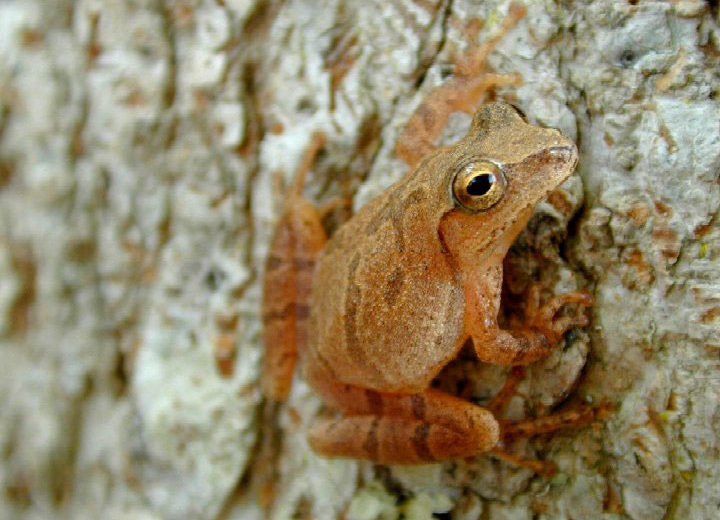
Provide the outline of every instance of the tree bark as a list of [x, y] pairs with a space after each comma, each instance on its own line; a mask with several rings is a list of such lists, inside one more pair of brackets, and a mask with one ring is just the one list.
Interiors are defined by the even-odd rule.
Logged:
[[[461, 519], [709, 519], [718, 517], [720, 489], [719, 255], [720, 157], [720, 21], [716, 1], [527, 1], [527, 15], [502, 41], [489, 60], [494, 72], [521, 75], [522, 85], [495, 89], [488, 96], [517, 104], [532, 122], [560, 129], [580, 146], [579, 171], [542, 205], [506, 260], [507, 309], [532, 280], [554, 293], [585, 287], [595, 295], [588, 328], [573, 331], [555, 354], [530, 368], [506, 414], [518, 419], [585, 402], [614, 404], [615, 412], [596, 424], [517, 444], [514, 452], [555, 462], [559, 471], [549, 479], [490, 457], [417, 467], [385, 467], [357, 461], [323, 459], [310, 452], [304, 434], [322, 405], [298, 376], [287, 404], [271, 408], [260, 395], [260, 282], [270, 234], [290, 179], [315, 131], [323, 131], [328, 140], [308, 179], [304, 194], [319, 205], [350, 196], [355, 211], [401, 176], [408, 167], [392, 154], [401, 129], [423, 98], [452, 74], [453, 55], [467, 48], [468, 28], [480, 22], [479, 42], [495, 33], [507, 13], [507, 0], [327, 0], [132, 0], [6, 0], [0, 4], [0, 393], [2, 397], [0, 517], [9, 518], [423, 519], [435, 517]], [[437, 384], [456, 391], [462, 383], [479, 403], [501, 387], [506, 371], [463, 358], [449, 365]], [[467, 128], [467, 116], [453, 116], [442, 141], [450, 142]], [[326, 219], [330, 231], [348, 216], [341, 206]]]

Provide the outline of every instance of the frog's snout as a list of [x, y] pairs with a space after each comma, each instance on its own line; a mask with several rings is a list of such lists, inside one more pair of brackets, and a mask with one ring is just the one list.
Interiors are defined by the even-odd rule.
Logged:
[[577, 163], [578, 157], [577, 148], [574, 143], [570, 143], [570, 144], [562, 146], [555, 146], [549, 149], [549, 155], [560, 162], [571, 164], [570, 165], [573, 170]]

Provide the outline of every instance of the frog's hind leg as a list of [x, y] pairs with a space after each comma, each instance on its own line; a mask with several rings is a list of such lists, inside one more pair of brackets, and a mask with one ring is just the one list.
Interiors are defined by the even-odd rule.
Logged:
[[583, 405], [567, 410], [532, 419], [516, 421], [502, 420], [506, 409], [517, 388], [526, 376], [526, 369], [522, 366], [515, 366], [510, 371], [502, 388], [490, 401], [485, 407], [498, 418], [501, 428], [501, 441], [506, 444], [522, 438], [526, 438], [563, 429], [576, 428], [589, 424], [599, 419], [604, 419], [612, 408], [609, 404], [603, 403], [596, 406]]
[[576, 429], [587, 425], [599, 420], [604, 420], [615, 409], [610, 403], [602, 403], [595, 406], [581, 405], [571, 409], [558, 412], [542, 417], [520, 421], [501, 421], [501, 438], [503, 443], [508, 443], [516, 440], [553, 432], [564, 429]]
[[286, 398], [291, 386], [294, 371], [298, 356], [307, 342], [307, 323], [309, 316], [309, 299], [315, 262], [327, 239], [321, 223], [321, 216], [312, 204], [301, 196], [301, 192], [305, 176], [318, 152], [324, 144], [324, 134], [315, 133], [296, 173], [294, 185], [287, 197], [282, 215], [275, 228], [265, 268], [262, 313], [265, 352], [262, 381], [262, 386], [266, 396], [277, 401]]
[[[522, 439], [563, 430], [569, 430], [581, 428], [597, 421], [605, 419], [613, 409], [611, 405], [604, 403], [596, 406], [581, 405], [574, 408], [534, 419], [513, 421], [499, 419], [501, 427], [501, 442], [491, 451], [492, 455], [513, 465], [528, 468], [541, 475], [550, 477], [556, 472], [556, 465], [552, 462], [523, 457], [509, 451], [509, 447], [516, 441]], [[501, 392], [491, 401], [489, 408], [498, 415], [502, 414], [509, 397]], [[509, 387], [515, 388], [523, 376], [525, 371], [517, 372], [513, 369], [503, 390]]]
[[511, 3], [508, 13], [499, 30], [482, 44], [475, 43], [479, 26], [473, 25], [467, 31], [468, 49], [461, 55], [455, 55], [452, 60], [456, 65], [453, 78], [429, 93], [410, 118], [398, 139], [395, 150], [398, 157], [411, 166], [415, 164], [435, 148], [451, 114], [455, 112], [465, 112], [471, 115], [485, 99], [488, 91], [495, 87], [506, 85], [518, 85], [522, 82], [519, 75], [494, 74], [487, 71], [487, 58], [501, 40], [526, 14], [526, 8], [518, 3]]
[[497, 458], [514, 466], [523, 467], [531, 470], [541, 475], [549, 478], [555, 474], [557, 467], [552, 461], [546, 461], [522, 457], [507, 451], [504, 449], [496, 446], [490, 453]]
[[316, 420], [307, 436], [313, 449], [324, 456], [356, 458], [365, 459], [384, 464], [419, 464], [471, 456], [488, 451], [497, 444], [499, 432], [498, 424], [490, 412], [469, 402], [434, 389], [429, 389], [419, 394], [402, 394], [384, 393], [341, 384], [327, 384], [319, 390], [328, 404], [345, 413], [345, 417]]
[[572, 409], [552, 414], [539, 418], [521, 421], [500, 421], [501, 427], [501, 442], [491, 450], [491, 454], [504, 461], [516, 466], [528, 468], [543, 476], [550, 477], [556, 472], [556, 465], [552, 462], [522, 457], [507, 450], [507, 446], [520, 439], [554, 432], [560, 430], [578, 429], [597, 421], [605, 419], [614, 408], [608, 404], [602, 404], [595, 406], [582, 405]]
[[[492, 455], [512, 465], [527, 468], [543, 476], [550, 477], [556, 472], [556, 466], [553, 462], [523, 457], [507, 450], [516, 440], [554, 432], [563, 429], [577, 429], [607, 417], [612, 408], [609, 404], [601, 404], [596, 406], [581, 405], [574, 408], [533, 419], [517, 421], [498, 419], [501, 426], [500, 443], [490, 451]], [[526, 376], [526, 369], [522, 366], [514, 366], [508, 375], [504, 385], [488, 404], [487, 408], [498, 418], [503, 416], [510, 400], [515, 393], [519, 385]]]

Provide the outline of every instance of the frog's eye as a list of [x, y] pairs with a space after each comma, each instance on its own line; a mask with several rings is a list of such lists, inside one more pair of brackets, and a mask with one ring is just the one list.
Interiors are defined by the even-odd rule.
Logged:
[[474, 161], [460, 168], [454, 179], [452, 189], [455, 200], [464, 208], [470, 211], [480, 211], [489, 209], [501, 200], [506, 190], [506, 180], [498, 166], [488, 161]]

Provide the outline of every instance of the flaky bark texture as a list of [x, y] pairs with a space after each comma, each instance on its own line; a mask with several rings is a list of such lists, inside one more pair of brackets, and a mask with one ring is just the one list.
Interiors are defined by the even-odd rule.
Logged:
[[[617, 409], [603, 423], [511, 446], [514, 453], [555, 461], [559, 470], [551, 480], [490, 457], [412, 468], [323, 459], [309, 451], [304, 434], [322, 404], [297, 377], [287, 405], [264, 406], [258, 387], [260, 361], [259, 288], [270, 232], [289, 179], [315, 131], [324, 131], [328, 140], [308, 179], [304, 194], [320, 204], [351, 195], [356, 210], [400, 176], [407, 167], [392, 154], [399, 131], [421, 100], [452, 73], [452, 55], [465, 49], [470, 28], [481, 22], [480, 40], [495, 31], [508, 11], [506, 0], [287, 0], [7, 0], [0, 2], [0, 438], [0, 518], [423, 519], [438, 514], [457, 519], [714, 519], [720, 514], [720, 366], [720, 268], [720, 102], [718, 6], [712, 1], [527, 1], [528, 16], [508, 34], [489, 60], [495, 72], [520, 74], [524, 83], [492, 93], [521, 107], [532, 122], [559, 128], [579, 142], [579, 171], [540, 208], [506, 262], [508, 310], [533, 280], [554, 293], [585, 287], [596, 296], [589, 328], [572, 332], [557, 353], [532, 367], [506, 412], [509, 418], [527, 417], [584, 401], [613, 403]], [[501, 386], [506, 372], [467, 358], [451, 364], [436, 384], [482, 403]], [[453, 117], [445, 140], [462, 134], [470, 118]], [[341, 205], [325, 219], [330, 232], [344, 217]]]

